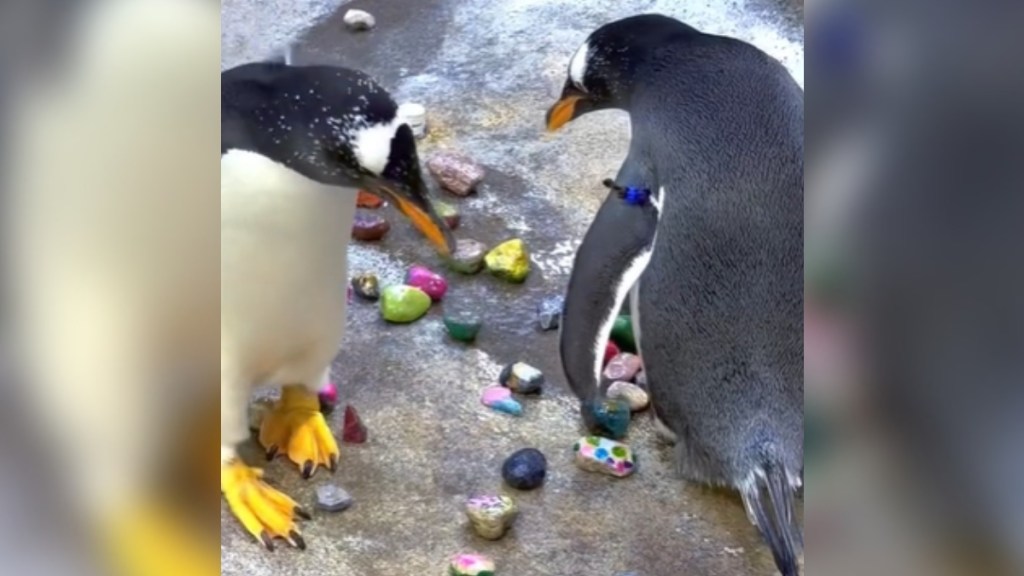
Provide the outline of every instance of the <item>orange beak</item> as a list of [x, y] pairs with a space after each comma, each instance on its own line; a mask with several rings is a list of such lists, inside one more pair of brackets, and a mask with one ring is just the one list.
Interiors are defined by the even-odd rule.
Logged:
[[547, 131], [554, 132], [573, 119], [577, 102], [583, 97], [579, 95], [572, 94], [563, 97], [550, 109], [547, 115]]
[[431, 209], [425, 210], [409, 200], [398, 194], [393, 193], [390, 189], [384, 189], [392, 193], [388, 195], [393, 199], [398, 210], [406, 216], [412, 223], [437, 249], [444, 256], [450, 256], [454, 249], [454, 241], [449, 230], [441, 218], [436, 215]]

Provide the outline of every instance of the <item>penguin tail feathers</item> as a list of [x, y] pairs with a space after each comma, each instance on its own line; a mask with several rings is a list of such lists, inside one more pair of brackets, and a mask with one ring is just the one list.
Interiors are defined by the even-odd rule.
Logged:
[[755, 470], [739, 488], [749, 518], [756, 526], [770, 548], [777, 566], [783, 576], [799, 576], [797, 555], [802, 546], [802, 536], [795, 514], [796, 483], [789, 480], [789, 476], [779, 463], [770, 462], [762, 468]]

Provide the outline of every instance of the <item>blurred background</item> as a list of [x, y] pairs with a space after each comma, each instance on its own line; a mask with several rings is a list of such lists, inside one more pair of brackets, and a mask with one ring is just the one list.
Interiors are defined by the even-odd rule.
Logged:
[[[814, 0], [800, 7], [806, 19], [807, 76], [812, 78], [807, 119], [806, 272], [807, 564], [815, 574], [1024, 574], [1024, 316], [1024, 196], [1021, 192], [1024, 84], [1020, 61], [1023, 3]], [[68, 263], [36, 252], [21, 240], [64, 230], [55, 227], [17, 236], [19, 213], [10, 207], [39, 192], [13, 176], [27, 133], [15, 128], [46, 81], [74, 86], [81, 68], [90, 65], [78, 31], [102, 8], [100, 1], [8, 0], [0, 8], [0, 86], [5, 257], [0, 428], [0, 569], [11, 574], [104, 574], [110, 571], [98, 525], [85, 521], [93, 507], [77, 505], [76, 479], [89, 461], [65, 458], [54, 447], [41, 401], [24, 392], [62, 372], [19, 347], [26, 339], [15, 322], [23, 259], [60, 267]], [[50, 159], [49, 170], [61, 174], [68, 152], [96, 146], [97, 133], [82, 133], [88, 123], [69, 123]], [[102, 189], [86, 187], [47, 198], [75, 209], [63, 212], [59, 224], [73, 231]], [[220, 63], [217, 53], [204, 62], [199, 49], [156, 52], [151, 60], [172, 67], [202, 69], [211, 81]], [[155, 0], [133, 0], [139, 30], [147, 31], [168, 4]], [[181, 214], [182, 234], [203, 228], [186, 215], [205, 212], [196, 194]], [[71, 297], [80, 290], [73, 267], [58, 285]], [[81, 381], [66, 380], [66, 394], [92, 395]], [[203, 135], [212, 147], [219, 131], [212, 121]], [[217, 491], [211, 483], [197, 499], [210, 502]], [[120, 20], [115, 32], [132, 28], [131, 20]], [[218, 206], [207, 196], [206, 213], [215, 214]], [[139, 74], [143, 67], [119, 70], [123, 74]], [[152, 215], [144, 202], [131, 206]], [[130, 211], [123, 218], [146, 221]], [[125, 81], [112, 71], [109, 82]], [[89, 403], [70, 403], [89, 412]], [[98, 103], [97, 114], [112, 113]], [[155, 116], [169, 110], [150, 107]]]

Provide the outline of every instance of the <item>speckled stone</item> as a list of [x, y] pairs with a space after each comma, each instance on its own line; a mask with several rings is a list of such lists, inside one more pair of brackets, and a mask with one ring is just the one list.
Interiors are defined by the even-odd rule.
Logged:
[[342, 442], [349, 444], [362, 444], [367, 441], [368, 433], [366, 426], [364, 425], [355, 408], [350, 405], [346, 405], [343, 420]]
[[532, 490], [541, 487], [546, 479], [547, 462], [546, 457], [539, 450], [531, 448], [525, 448], [514, 453], [506, 459], [502, 467], [502, 476], [504, 480], [510, 487], [520, 490]]
[[585, 425], [593, 434], [608, 437], [616, 440], [624, 438], [627, 434], [631, 418], [631, 410], [629, 405], [626, 401], [619, 398], [609, 398], [594, 402], [581, 402], [581, 413]]
[[428, 171], [438, 182], [442, 188], [458, 196], [466, 196], [473, 192], [478, 185], [484, 180], [485, 172], [481, 166], [466, 155], [452, 152], [441, 152], [430, 157], [427, 162]]
[[628, 402], [631, 412], [639, 412], [645, 410], [649, 405], [649, 394], [637, 385], [626, 381], [616, 381], [611, 384], [607, 391], [608, 398], [620, 398]]
[[627, 445], [606, 438], [595, 436], [590, 436], [579, 439], [573, 448], [576, 465], [585, 471], [597, 472], [620, 478], [631, 475], [636, 468], [633, 452]]
[[357, 208], [377, 209], [384, 205], [384, 200], [378, 196], [369, 192], [362, 190], [358, 190], [357, 195]]
[[499, 383], [503, 386], [515, 392], [523, 394], [536, 394], [541, 392], [545, 381], [543, 373], [539, 370], [523, 362], [515, 362], [504, 367], [499, 376]]
[[451, 559], [449, 567], [448, 576], [496, 576], [496, 570], [494, 562], [485, 556], [477, 554], [459, 554]]
[[559, 326], [565, 303], [564, 297], [560, 295], [545, 298], [538, 303], [537, 312], [539, 326], [543, 331], [557, 329]]
[[627, 315], [619, 315], [614, 322], [611, 333], [611, 338], [619, 347], [622, 351], [629, 352], [636, 352], [636, 347], [631, 318]]
[[343, 18], [344, 23], [351, 29], [357, 31], [361, 31], [368, 30], [375, 27], [375, 18], [369, 13], [365, 11], [356, 9], [350, 9], [345, 14]]
[[350, 507], [354, 501], [350, 494], [342, 488], [333, 484], [324, 484], [316, 487], [317, 508], [330, 512], [340, 512]]
[[512, 397], [510, 390], [501, 386], [492, 386], [487, 388], [482, 392], [481, 399], [482, 404], [496, 411], [516, 416], [521, 416], [523, 412], [521, 404]]
[[518, 508], [513, 498], [506, 496], [489, 496], [477, 496], [469, 499], [466, 504], [465, 511], [475, 532], [480, 536], [489, 540], [497, 540], [504, 536], [518, 515]]
[[612, 381], [632, 381], [640, 371], [643, 366], [639, 357], [631, 353], [623, 352], [612, 359], [606, 366], [603, 373], [604, 377]]
[[380, 297], [380, 289], [378, 277], [372, 273], [362, 273], [353, 277], [351, 281], [351, 286], [355, 294], [361, 298], [368, 301], [377, 301]]
[[530, 263], [529, 256], [524, 243], [521, 239], [511, 239], [497, 246], [487, 253], [485, 257], [485, 263], [488, 269], [494, 276], [513, 283], [521, 283], [526, 279], [530, 271]]
[[390, 223], [383, 217], [376, 214], [358, 212], [353, 219], [352, 232], [352, 238], [362, 241], [377, 241], [383, 238], [390, 229]]
[[380, 308], [383, 318], [389, 322], [396, 323], [408, 323], [418, 320], [429, 310], [431, 303], [430, 297], [420, 289], [414, 287], [401, 285], [392, 285], [384, 289], [380, 301]]
[[455, 252], [446, 260], [449, 267], [458, 272], [471, 275], [480, 272], [484, 267], [484, 259], [487, 252], [487, 245], [473, 239], [463, 238], [457, 240]]
[[482, 322], [477, 314], [467, 311], [455, 311], [451, 312], [446, 312], [443, 321], [447, 331], [452, 338], [460, 342], [471, 343], [475, 340], [482, 326]]
[[255, 431], [259, 431], [263, 420], [265, 416], [274, 406], [275, 400], [268, 398], [262, 398], [250, 403], [248, 408], [249, 426], [250, 430]]
[[433, 200], [433, 205], [438, 214], [445, 222], [450, 229], [453, 230], [457, 229], [461, 222], [461, 214], [459, 210], [455, 205], [445, 202], [437, 200]]
[[414, 265], [408, 271], [405, 280], [406, 285], [418, 288], [428, 295], [435, 302], [440, 301], [444, 296], [448, 288], [447, 282], [442, 276], [423, 266], [419, 265]]

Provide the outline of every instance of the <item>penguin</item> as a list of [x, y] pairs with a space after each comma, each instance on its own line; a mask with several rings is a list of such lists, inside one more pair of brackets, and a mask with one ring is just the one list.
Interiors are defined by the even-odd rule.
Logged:
[[262, 481], [260, 472], [241, 460], [235, 447], [249, 437], [247, 408], [252, 388], [258, 385], [281, 386], [281, 398], [264, 417], [258, 439], [270, 459], [280, 454], [288, 457], [308, 480], [322, 466], [334, 472], [339, 460], [338, 446], [319, 410], [318, 390], [324, 385], [344, 335], [347, 275], [346, 254], [359, 188], [390, 199], [443, 255], [451, 254], [455, 241], [432, 205], [423, 180], [412, 130], [398, 116], [396, 103], [384, 89], [363, 72], [332, 66], [294, 66], [280, 61], [247, 63], [221, 73], [221, 487], [230, 509], [248, 532], [271, 551], [277, 538], [304, 550], [305, 544], [295, 520], [310, 516], [290, 498]]
[[[671, 17], [648, 13], [608, 23], [592, 32], [572, 56], [560, 98], [546, 113], [549, 132], [592, 111], [616, 109], [629, 113], [632, 132], [627, 156], [614, 181], [617, 186], [645, 190], [652, 206], [623, 205], [619, 196], [610, 193], [575, 256], [560, 336], [561, 359], [568, 384], [584, 405], [600, 402], [607, 393], [600, 377], [600, 359], [614, 317], [629, 295], [631, 317], [657, 424], [674, 439], [678, 471], [688, 481], [737, 489], [749, 516], [771, 549], [778, 569], [784, 576], [796, 576], [803, 535], [795, 509], [803, 479], [803, 91], [782, 64], [755, 47], [737, 39], [705, 33]], [[654, 220], [656, 230], [643, 232]]]

